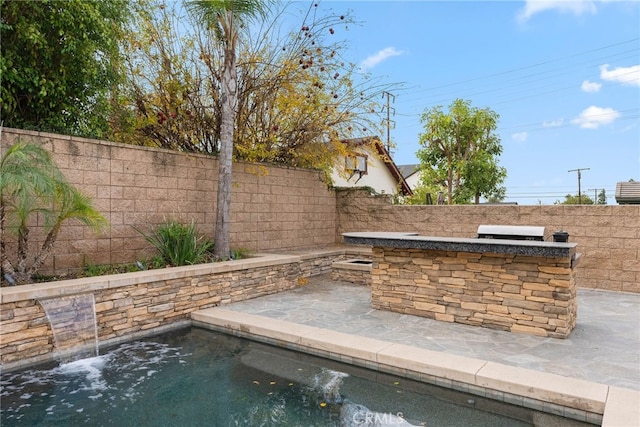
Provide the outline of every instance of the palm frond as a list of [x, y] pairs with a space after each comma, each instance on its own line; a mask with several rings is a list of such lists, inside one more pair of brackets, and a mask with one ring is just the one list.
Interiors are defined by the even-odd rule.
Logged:
[[269, 8], [271, 1], [259, 0], [190, 0], [185, 3], [186, 9], [195, 17], [199, 19], [210, 28], [219, 30], [222, 20], [225, 15], [231, 15], [235, 21], [242, 22], [246, 22], [266, 16], [270, 9]]

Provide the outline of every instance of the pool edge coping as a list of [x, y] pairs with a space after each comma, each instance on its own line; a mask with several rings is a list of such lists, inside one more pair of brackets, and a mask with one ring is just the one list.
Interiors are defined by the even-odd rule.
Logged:
[[454, 355], [371, 338], [353, 335], [317, 327], [235, 311], [219, 307], [213, 307], [191, 313], [192, 325], [224, 332], [287, 348], [430, 383], [557, 415], [607, 427], [640, 426], [640, 391], [607, 385], [584, 380], [462, 356]]

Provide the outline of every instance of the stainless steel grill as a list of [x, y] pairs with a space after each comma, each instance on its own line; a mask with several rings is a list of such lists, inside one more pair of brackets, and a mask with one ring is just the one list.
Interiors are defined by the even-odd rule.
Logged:
[[544, 241], [545, 227], [539, 226], [519, 226], [497, 225], [480, 225], [478, 228], [478, 238], [495, 239], [519, 240], [540, 241]]

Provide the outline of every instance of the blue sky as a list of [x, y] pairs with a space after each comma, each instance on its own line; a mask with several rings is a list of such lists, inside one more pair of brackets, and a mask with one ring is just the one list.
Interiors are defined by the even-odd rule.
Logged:
[[568, 0], [560, 1], [325, 1], [320, 6], [340, 13], [348, 11], [359, 24], [350, 26], [344, 37], [348, 46], [348, 60], [359, 65], [361, 70], [390, 83], [402, 83], [402, 87], [394, 91], [395, 128], [391, 130], [391, 139], [395, 143], [394, 160], [398, 165], [415, 163], [422, 127], [420, 116], [425, 109], [440, 105], [446, 108], [456, 98], [471, 100], [473, 106], [492, 109], [500, 115], [498, 131], [504, 150], [499, 162], [507, 169], [507, 201], [516, 201], [520, 204], [550, 204], [578, 191], [578, 174], [569, 170], [587, 168], [581, 172], [581, 191], [593, 198], [596, 190], [605, 189], [609, 204], [615, 204], [615, 186], [618, 181], [640, 180], [640, 2]]

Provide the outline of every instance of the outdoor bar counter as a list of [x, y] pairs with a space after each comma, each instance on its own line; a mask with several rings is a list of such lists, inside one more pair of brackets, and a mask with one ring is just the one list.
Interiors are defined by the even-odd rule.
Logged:
[[343, 234], [344, 243], [372, 246], [372, 304], [373, 308], [426, 317], [438, 320], [557, 338], [566, 338], [575, 326], [577, 311], [575, 268], [579, 259], [575, 243], [475, 238], [459, 238], [422, 236], [415, 233], [353, 232]]

